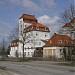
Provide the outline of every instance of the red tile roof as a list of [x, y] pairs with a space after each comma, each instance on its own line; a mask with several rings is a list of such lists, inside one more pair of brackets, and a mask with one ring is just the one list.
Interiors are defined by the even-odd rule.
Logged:
[[19, 39], [16, 39], [11, 42], [11, 47], [15, 47], [18, 46]]
[[71, 22], [75, 23], [75, 16], [71, 21]]
[[38, 23], [34, 23], [23, 30], [25, 31], [26, 31], [26, 32], [35, 30], [38, 31], [43, 31], [50, 32], [49, 28], [48, 27], [41, 24], [37, 22]]
[[51, 47], [56, 46], [60, 47], [69, 46], [74, 46], [74, 43], [71, 38], [65, 35], [61, 35], [54, 33], [54, 34], [48, 41], [45, 45], [44, 47]]
[[66, 23], [62, 28], [69, 27], [70, 28], [74, 28], [70, 23]]
[[21, 15], [21, 17], [19, 19], [23, 18], [23, 21], [27, 23], [30, 23], [37, 22], [37, 18], [36, 20], [35, 16], [26, 14], [25, 14]]
[[26, 14], [22, 14], [24, 15], [21, 15], [19, 19], [23, 18], [25, 19], [29, 19], [38, 20], [32, 15]]

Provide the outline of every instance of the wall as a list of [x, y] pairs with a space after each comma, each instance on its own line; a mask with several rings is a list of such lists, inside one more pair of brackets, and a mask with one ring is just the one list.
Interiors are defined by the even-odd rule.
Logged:
[[16, 57], [16, 52], [18, 49], [18, 47], [11, 47], [10, 56], [11, 57]]
[[[44, 47], [43, 50], [43, 57], [55, 56], [57, 58], [61, 58], [62, 57], [60, 52], [60, 48], [62, 51], [63, 47]], [[45, 51], [46, 51], [46, 52], [45, 53]]]

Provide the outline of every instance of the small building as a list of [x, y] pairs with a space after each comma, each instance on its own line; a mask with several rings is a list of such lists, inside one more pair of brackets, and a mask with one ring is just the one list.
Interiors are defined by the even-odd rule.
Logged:
[[66, 48], [74, 45], [74, 44], [72, 40], [69, 36], [64, 35], [60, 35], [55, 33], [54, 34], [48, 41], [44, 46], [43, 49], [43, 56], [44, 58], [49, 57], [62, 58], [63, 56], [63, 52], [65, 49], [66, 54], [68, 54], [68, 49]]
[[11, 43], [10, 56], [11, 57], [16, 57], [16, 53], [18, 53], [18, 49], [19, 39], [15, 39], [17, 40], [13, 40]]

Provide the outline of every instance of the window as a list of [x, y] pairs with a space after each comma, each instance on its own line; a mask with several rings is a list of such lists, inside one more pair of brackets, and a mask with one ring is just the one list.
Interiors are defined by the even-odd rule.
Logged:
[[28, 48], [29, 50], [29, 47]]
[[59, 43], [62, 43], [62, 40], [59, 40]]
[[38, 34], [39, 33], [36, 33], [36, 37]]
[[48, 29], [49, 28], [45, 28], [46, 32]]
[[33, 55], [33, 52], [30, 53]]
[[39, 42], [39, 45], [41, 45], [41, 42]]
[[45, 38], [47, 36], [45, 33]]
[[24, 52], [24, 56], [26, 56], [26, 52]]
[[28, 55], [29, 57], [29, 53], [28, 51]]
[[30, 48], [33, 49], [33, 47]]
[[39, 27], [36, 26], [36, 29], [39, 30]]
[[27, 49], [25, 48], [24, 48], [25, 50]]
[[26, 24], [25, 27], [26, 29]]
[[60, 55], [62, 55], [62, 49], [60, 49]]

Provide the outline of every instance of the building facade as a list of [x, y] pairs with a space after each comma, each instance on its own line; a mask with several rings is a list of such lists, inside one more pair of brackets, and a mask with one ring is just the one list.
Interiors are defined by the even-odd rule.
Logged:
[[19, 46], [19, 39], [15, 39], [17, 40], [13, 40], [11, 43], [10, 56], [11, 57], [16, 57], [16, 52], [18, 52]]
[[[35, 52], [33, 51], [35, 51], [37, 47], [43, 47], [45, 44], [44, 40], [48, 40], [50, 37], [50, 31], [48, 27], [44, 25], [39, 23], [35, 17], [36, 16], [25, 14], [24, 14], [20, 16], [19, 21], [19, 40], [18, 49], [19, 57], [22, 57], [23, 55], [23, 46], [22, 41], [24, 41], [25, 42], [24, 47], [24, 53], [25, 57], [33, 57]], [[24, 37], [25, 41], [23, 39]]]
[[[61, 29], [61, 31], [63, 35], [67, 35], [73, 39], [74, 41], [75, 38], [75, 16], [70, 22], [65, 24]], [[72, 32], [73, 30], [74, 32]]]

